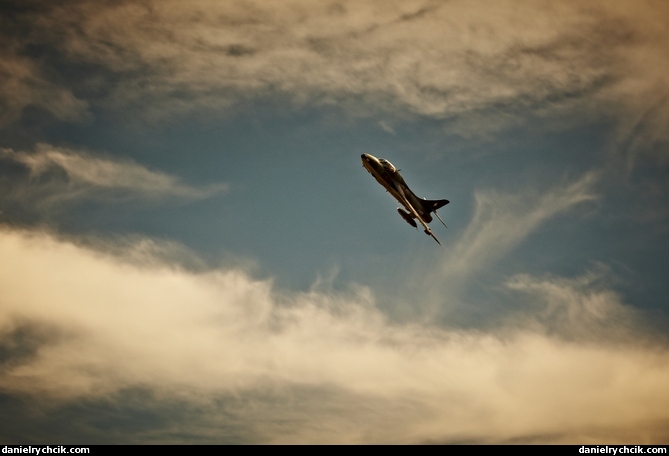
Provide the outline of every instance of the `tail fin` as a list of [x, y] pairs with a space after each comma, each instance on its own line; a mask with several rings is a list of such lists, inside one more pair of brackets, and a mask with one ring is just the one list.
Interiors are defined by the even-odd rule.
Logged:
[[449, 204], [450, 201], [446, 199], [443, 199], [439, 200], [427, 200], [427, 205], [430, 209], [433, 212], [442, 207], [448, 204]]

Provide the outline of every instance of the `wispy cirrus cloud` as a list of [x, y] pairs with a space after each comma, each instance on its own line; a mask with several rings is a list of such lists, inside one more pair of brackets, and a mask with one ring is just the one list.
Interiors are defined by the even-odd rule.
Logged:
[[447, 277], [457, 278], [460, 282], [479, 273], [482, 269], [490, 266], [510, 251], [548, 220], [585, 202], [596, 201], [599, 197], [595, 189], [598, 178], [597, 173], [589, 172], [576, 181], [563, 183], [545, 191], [527, 188], [521, 194], [504, 194], [493, 191], [480, 191], [475, 194], [475, 205], [474, 214], [463, 234], [458, 240], [447, 257], [442, 267], [442, 273]]
[[[573, 217], [575, 209], [585, 204], [598, 202], [602, 196], [598, 188], [600, 173], [590, 171], [575, 179], [563, 179], [549, 187], [538, 185], [527, 185], [520, 191], [507, 191], [488, 189], [475, 192], [473, 214], [463, 231], [434, 263], [427, 267], [422, 263], [406, 276], [408, 296], [417, 297], [414, 307], [420, 310], [425, 318], [457, 325], [466, 323], [470, 318], [479, 319], [490, 310], [471, 303], [473, 289], [498, 292], [500, 284], [488, 282], [490, 272], [507, 276], [517, 272], [499, 267], [505, 258], [532, 235], [538, 232], [548, 221], [561, 217]], [[471, 308], [478, 308], [473, 314]]]
[[[49, 409], [43, 416], [56, 415], [86, 402], [83, 412], [69, 412], [71, 421], [84, 420], [76, 427], [79, 441], [103, 439], [97, 422], [113, 430], [121, 418], [105, 415], [108, 406], [133, 408], [128, 412], [161, 417], [118, 435], [128, 441], [199, 441], [376, 443], [549, 441], [560, 442], [658, 443], [666, 439], [669, 352], [661, 341], [645, 338], [644, 344], [616, 337], [617, 319], [611, 319], [625, 303], [605, 289], [591, 290], [587, 279], [515, 277], [506, 285], [534, 302], [538, 312], [573, 312], [574, 307], [596, 301], [596, 318], [611, 331], [593, 333], [587, 343], [575, 343], [561, 336], [570, 329], [558, 325], [548, 332], [539, 317], [531, 326], [521, 321], [495, 330], [445, 330], [425, 323], [392, 323], [378, 310], [374, 291], [360, 286], [345, 292], [285, 292], [234, 269], [192, 273], [166, 263], [145, 261], [135, 266], [136, 255], [109, 255], [54, 239], [48, 233], [0, 230], [0, 287], [4, 292], [0, 316], [1, 347], [0, 392]], [[48, 420], [33, 416], [33, 422], [47, 428]], [[628, 329], [642, 334], [644, 326], [638, 323]]]
[[40, 205], [57, 204], [73, 200], [90, 198], [97, 199], [134, 199], [157, 200], [167, 198], [201, 199], [209, 197], [227, 190], [226, 184], [217, 184], [204, 187], [194, 187], [182, 182], [178, 177], [149, 169], [131, 160], [121, 160], [95, 155], [89, 152], [53, 146], [46, 144], [37, 144], [34, 152], [16, 151], [9, 149], [0, 149], [0, 158], [21, 164], [30, 171], [26, 179], [19, 179], [13, 190], [15, 198], [37, 199]]

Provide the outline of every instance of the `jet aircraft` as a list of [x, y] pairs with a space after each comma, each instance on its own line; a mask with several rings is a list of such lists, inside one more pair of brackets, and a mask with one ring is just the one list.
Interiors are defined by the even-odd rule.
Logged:
[[414, 219], [418, 220], [423, 227], [426, 234], [430, 236], [439, 244], [441, 244], [427, 224], [432, 221], [431, 213], [434, 213], [444, 226], [446, 225], [436, 211], [438, 209], [448, 204], [449, 200], [444, 199], [438, 200], [429, 200], [422, 198], [418, 198], [409, 188], [400, 174], [398, 169], [387, 160], [382, 158], [377, 158], [370, 154], [361, 154], [363, 167], [401, 204], [403, 205], [406, 211], [401, 208], [397, 208], [398, 212], [405, 221], [413, 227], [418, 228]]

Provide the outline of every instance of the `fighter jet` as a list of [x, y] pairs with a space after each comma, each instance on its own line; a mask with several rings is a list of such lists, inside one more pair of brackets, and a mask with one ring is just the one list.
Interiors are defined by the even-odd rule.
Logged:
[[448, 204], [449, 200], [444, 199], [438, 200], [429, 200], [422, 198], [418, 198], [409, 188], [400, 174], [398, 169], [387, 160], [382, 158], [377, 158], [370, 154], [361, 154], [363, 167], [401, 204], [403, 205], [406, 211], [398, 207], [397, 210], [401, 217], [409, 224], [417, 229], [417, 225], [414, 219], [418, 220], [423, 227], [426, 234], [430, 236], [440, 245], [441, 244], [427, 224], [432, 221], [431, 213], [434, 213], [444, 226], [446, 225], [436, 211], [438, 209]]

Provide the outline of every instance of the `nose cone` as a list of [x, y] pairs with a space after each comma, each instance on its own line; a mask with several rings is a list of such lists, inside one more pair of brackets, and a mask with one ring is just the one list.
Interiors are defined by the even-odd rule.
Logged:
[[380, 161], [374, 156], [370, 154], [365, 153], [361, 155], [361, 160], [364, 167], [369, 171], [376, 170], [378, 173], [382, 167]]
[[378, 159], [372, 155], [370, 154], [364, 153], [362, 154], [361, 155], [361, 159], [363, 163], [377, 163], [378, 161]]
[[378, 175], [383, 172], [383, 168], [379, 160], [374, 156], [370, 154], [361, 154], [361, 159], [363, 167], [378, 180]]
[[362, 165], [369, 171], [371, 172], [371, 169], [376, 167], [377, 163], [376, 157], [366, 153], [362, 153], [361, 156]]

